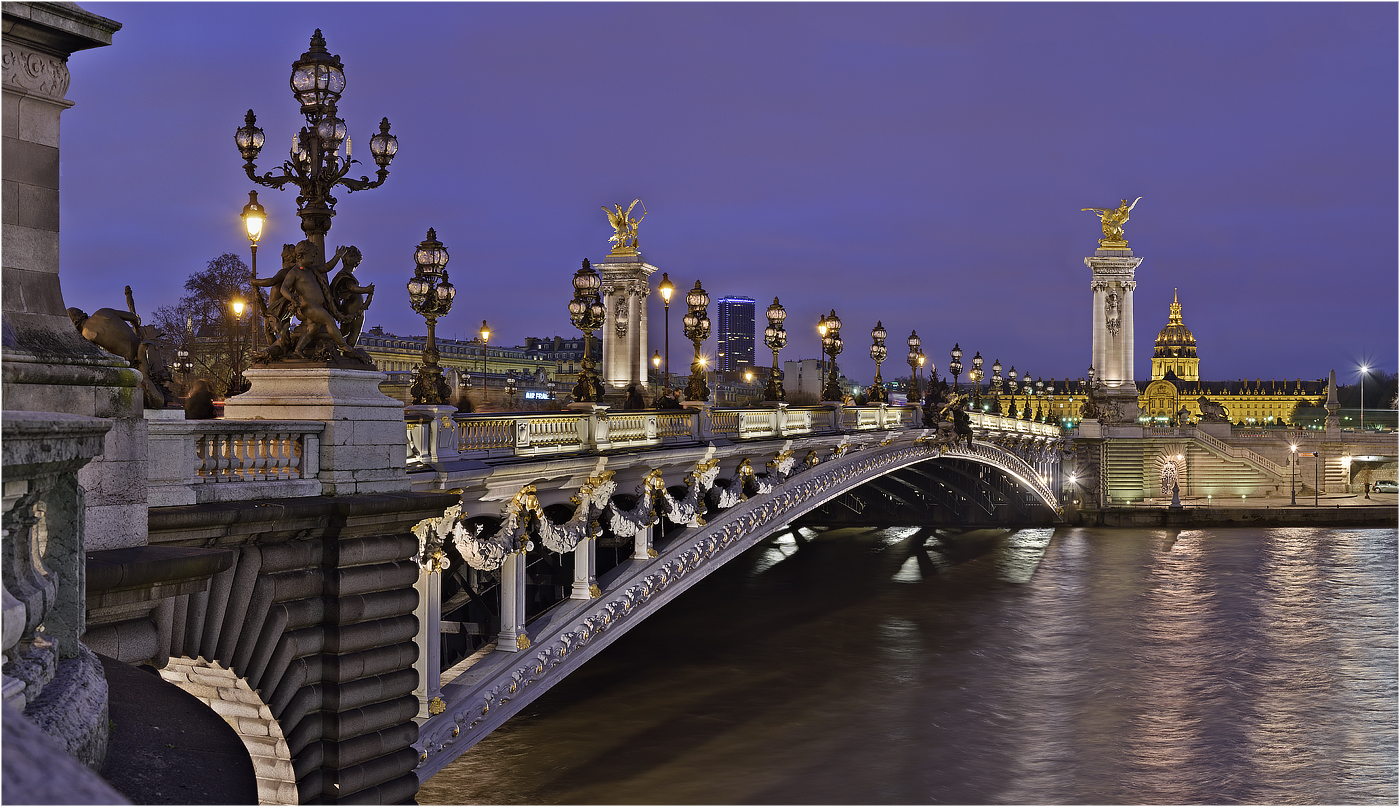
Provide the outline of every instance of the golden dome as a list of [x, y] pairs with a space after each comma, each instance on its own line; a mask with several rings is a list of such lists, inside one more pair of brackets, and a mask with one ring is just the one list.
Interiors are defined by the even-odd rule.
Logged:
[[1196, 341], [1192, 333], [1182, 322], [1181, 308], [1176, 291], [1174, 289], [1174, 300], [1170, 307], [1169, 323], [1160, 331], [1155, 343], [1154, 357], [1160, 358], [1175, 357], [1196, 358]]

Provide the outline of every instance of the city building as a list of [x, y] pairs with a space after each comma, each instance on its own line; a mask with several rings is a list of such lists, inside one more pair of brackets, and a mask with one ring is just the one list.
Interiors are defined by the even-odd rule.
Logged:
[[719, 328], [717, 334], [717, 346], [716, 369], [723, 371], [734, 371], [754, 366], [755, 360], [755, 300], [747, 297], [725, 297], [718, 300]]

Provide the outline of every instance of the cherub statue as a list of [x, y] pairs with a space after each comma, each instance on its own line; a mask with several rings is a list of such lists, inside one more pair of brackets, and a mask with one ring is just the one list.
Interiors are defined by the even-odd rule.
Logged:
[[620, 205], [614, 205], [614, 210], [610, 210], [605, 206], [601, 206], [615, 232], [608, 240], [614, 244], [612, 253], [622, 253], [629, 250], [636, 250], [638, 246], [637, 229], [641, 220], [645, 218], [647, 210], [643, 204], [643, 216], [635, 220], [630, 218], [631, 212], [641, 200], [636, 198], [624, 213]]
[[126, 360], [130, 366], [141, 371], [144, 407], [148, 409], [162, 409], [174, 396], [168, 385], [171, 379], [168, 369], [160, 357], [158, 348], [154, 340], [142, 339], [132, 325], [141, 327], [141, 320], [138, 314], [107, 308], [98, 309], [90, 316], [78, 308], [68, 308], [67, 312], [75, 327], [84, 338], [106, 351]]
[[375, 285], [361, 286], [352, 272], [362, 260], [360, 251], [354, 245], [344, 249], [342, 267], [330, 284], [336, 306], [342, 314], [340, 331], [347, 344], [355, 346], [362, 331], [365, 311], [371, 304], [374, 292]]
[[297, 243], [295, 265], [287, 271], [281, 284], [281, 293], [292, 305], [301, 322], [297, 329], [301, 335], [293, 352], [303, 358], [311, 358], [307, 351], [321, 339], [328, 338], [345, 354], [356, 356], [364, 354], [350, 346], [342, 335], [339, 322], [344, 317], [337, 307], [327, 279], [327, 271], [344, 255], [348, 248], [342, 247], [337, 250], [334, 260], [328, 265], [321, 261], [319, 248], [308, 239]]
[[264, 318], [269, 348], [259, 352], [257, 359], [266, 361], [270, 358], [276, 358], [286, 353], [290, 346], [290, 318], [293, 312], [290, 301], [281, 293], [282, 284], [288, 272], [296, 265], [296, 246], [292, 244], [284, 244], [281, 254], [281, 269], [271, 278], [251, 278], [250, 283], [256, 287], [269, 287], [269, 299], [264, 303], [260, 288], [254, 288], [260, 313]]
[[1113, 247], [1121, 248], [1126, 246], [1126, 241], [1124, 237], [1123, 226], [1129, 219], [1129, 213], [1142, 197], [1139, 197], [1130, 204], [1124, 199], [1117, 208], [1083, 208], [1081, 212], [1088, 211], [1096, 213], [1101, 220], [1103, 238], [1099, 240], [1100, 247], [1106, 248]]

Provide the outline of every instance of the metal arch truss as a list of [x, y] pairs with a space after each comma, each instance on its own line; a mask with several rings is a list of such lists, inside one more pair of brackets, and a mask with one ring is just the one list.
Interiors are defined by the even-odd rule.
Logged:
[[[988, 465], [997, 468], [1016, 480], [1021, 486], [1035, 494], [1045, 505], [1059, 515], [1061, 511], [1054, 494], [1038, 473], [1025, 460], [1005, 448], [989, 442], [975, 441], [970, 447], [965, 444], [959, 444], [946, 448], [942, 456], [948, 458], [961, 458]], [[1052, 450], [1048, 445], [1040, 449], [1046, 451]]]
[[[723, 500], [731, 505], [702, 522], [694, 517], [693, 529], [651, 561], [620, 575], [600, 597], [580, 602], [573, 613], [550, 620], [529, 637], [528, 648], [497, 671], [463, 683], [444, 683], [445, 709], [422, 722], [417, 747], [422, 758], [416, 772], [422, 780], [437, 772], [553, 684], [655, 610], [783, 525], [876, 479], [938, 457], [965, 458], [999, 468], [1049, 504], [1053, 499], [1026, 463], [1000, 447], [982, 443], [957, 448], [922, 438], [913, 441], [892, 439], [859, 447], [843, 444], [824, 459], [811, 452], [799, 463], [791, 451], [778, 455], [762, 478], [742, 463]], [[685, 520], [690, 508], [672, 499], [661, 481], [649, 477], [638, 491], [638, 503], [629, 511], [612, 510], [608, 520], [635, 522], [637, 527], [651, 519], [642, 502], [650, 498], [669, 521]], [[686, 479], [690, 491], [713, 487], [717, 464], [702, 463]], [[524, 533], [518, 518], [513, 525], [502, 524], [503, 531], [519, 542]], [[580, 506], [603, 515], [599, 500], [581, 496]], [[530, 493], [523, 492], [516, 511], [534, 511]], [[606, 483], [594, 487], [600, 494]]]

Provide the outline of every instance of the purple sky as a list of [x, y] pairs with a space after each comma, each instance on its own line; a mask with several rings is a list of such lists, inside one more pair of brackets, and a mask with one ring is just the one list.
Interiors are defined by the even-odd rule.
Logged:
[[[1125, 232], [1138, 256], [1136, 377], [1143, 379], [1176, 286], [1208, 379], [1354, 377], [1358, 361], [1397, 369], [1397, 7], [1393, 4], [398, 4], [89, 3], [83, 7], [123, 23], [112, 47], [76, 54], [63, 126], [62, 279], [69, 306], [124, 308], [122, 286], [130, 282], [142, 313], [177, 300], [186, 276], [226, 250], [249, 254], [238, 216], [252, 186], [232, 139], [250, 106], [268, 135], [259, 170], [279, 164], [300, 121], [287, 76], [317, 26], [347, 67], [340, 111], [361, 158], [381, 116], [390, 118], [401, 147], [383, 188], [340, 197], [328, 244], [357, 244], [364, 254], [360, 280], [379, 284], [368, 322], [405, 335], [425, 332], [406, 300], [414, 247], [431, 225], [449, 249], [457, 302], [438, 334], [468, 338], [486, 318], [500, 343], [575, 332], [566, 319], [571, 276], [582, 258], [603, 259], [611, 232], [600, 206], [641, 198], [650, 211], [639, 232], [643, 255], [685, 290], [698, 278], [712, 295], [780, 296], [789, 313], [787, 359], [817, 356], [816, 316], [834, 307], [844, 322], [842, 366], [857, 379], [872, 375], [868, 332], [879, 318], [891, 333], [887, 378], [906, 372], [904, 338], [916, 327], [941, 374], [953, 343], [1039, 377], [1083, 376], [1091, 351], [1089, 271], [1081, 260], [1097, 246], [1098, 220], [1079, 209], [1143, 196]], [[260, 191], [271, 214], [261, 256], [267, 269], [280, 244], [300, 238], [294, 191]], [[683, 370], [690, 350], [680, 331], [681, 309], [672, 318], [671, 367]], [[652, 348], [661, 347], [661, 299], [652, 295]]]

